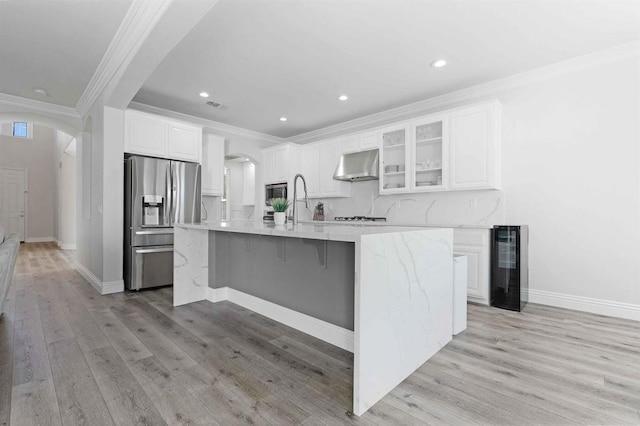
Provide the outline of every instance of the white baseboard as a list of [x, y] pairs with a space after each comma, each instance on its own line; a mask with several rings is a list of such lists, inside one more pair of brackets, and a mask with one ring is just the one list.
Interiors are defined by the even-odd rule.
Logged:
[[350, 352], [354, 353], [354, 332], [324, 321], [256, 297], [228, 287], [224, 287], [216, 289], [208, 288], [207, 299], [214, 303], [227, 300], [241, 306], [310, 335], [339, 347]]
[[58, 242], [58, 247], [63, 250], [76, 250], [76, 244], [74, 243], [70, 243]]
[[102, 287], [101, 294], [103, 295], [115, 293], [119, 293], [124, 292], [124, 281], [122, 280], [113, 280], [115, 281], [110, 281], [102, 282]]
[[26, 238], [25, 242], [28, 243], [32, 243], [51, 242], [56, 242], [57, 240], [53, 237], [32, 237], [30, 238]]
[[529, 298], [529, 302], [580, 311], [609, 316], [640, 321], [640, 305], [631, 304], [613, 301], [583, 297], [539, 290], [529, 289], [528, 292]]
[[119, 280], [103, 282], [98, 279], [92, 272], [87, 269], [83, 265], [78, 262], [75, 262], [74, 266], [77, 271], [90, 283], [92, 287], [102, 295], [116, 293], [124, 291], [124, 284], [123, 280]]

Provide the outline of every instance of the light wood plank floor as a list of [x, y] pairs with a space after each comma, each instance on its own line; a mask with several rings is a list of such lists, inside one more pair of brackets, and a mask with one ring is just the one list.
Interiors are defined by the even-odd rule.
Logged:
[[57, 250], [53, 244], [22, 244], [5, 314], [0, 319], [0, 425], [112, 424], [305, 425], [378, 424], [401, 425], [428, 424], [561, 424], [640, 424], [640, 323], [530, 304], [523, 314], [469, 305], [469, 328], [360, 418], [350, 417], [353, 355], [230, 303], [211, 304], [207, 301], [173, 309], [171, 288], [100, 297], [64, 260], [68, 253]]

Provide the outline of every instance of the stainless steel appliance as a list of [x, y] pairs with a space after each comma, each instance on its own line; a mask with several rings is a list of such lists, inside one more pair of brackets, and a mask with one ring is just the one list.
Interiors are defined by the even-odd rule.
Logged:
[[379, 179], [379, 152], [377, 148], [372, 150], [362, 151], [353, 153], [343, 154], [340, 159], [332, 179], [338, 180], [351, 181], [358, 181], [375, 180]]
[[287, 189], [288, 185], [285, 181], [284, 183], [280, 183], [272, 184], [265, 185], [265, 201], [266, 205], [270, 206], [269, 200], [276, 198], [282, 198], [287, 199]]
[[386, 221], [386, 218], [382, 217], [376, 217], [356, 216], [352, 216], [350, 217], [335, 217], [335, 220], [338, 221], [360, 222], [382, 222]]
[[125, 203], [124, 238], [124, 280], [127, 289], [132, 290], [169, 285], [173, 284], [173, 223], [200, 223], [201, 207], [201, 172], [199, 164], [137, 156], [127, 156], [125, 160]]

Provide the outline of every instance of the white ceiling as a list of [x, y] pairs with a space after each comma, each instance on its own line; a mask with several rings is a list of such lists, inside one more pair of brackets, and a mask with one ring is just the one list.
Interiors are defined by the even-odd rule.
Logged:
[[[163, 61], [133, 99], [138, 102], [280, 137], [288, 137], [446, 93], [635, 40], [640, 40], [640, 0], [226, 0], [220, 0]], [[0, 0], [0, 92], [75, 108], [133, 0]], [[222, 111], [210, 108], [198, 94], [202, 89], [211, 93], [211, 99], [230, 106]], [[450, 62], [444, 69], [432, 69], [429, 63], [442, 56]], [[49, 98], [32, 92], [36, 87], [47, 90]], [[337, 96], [346, 93], [351, 99], [339, 103]], [[284, 124], [277, 119], [284, 115], [290, 119]]]
[[[281, 137], [291, 136], [546, 65], [627, 42], [640, 39], [640, 1], [590, 0], [525, 1], [518, 0], [452, 1], [350, 0], [220, 0], [202, 20], [163, 61], [135, 96], [135, 101]], [[198, 94], [204, 90], [211, 94], [211, 99], [229, 106], [226, 110], [212, 110]], [[450, 63], [443, 70], [430, 67], [432, 60], [443, 57]], [[338, 102], [337, 96], [344, 93], [351, 98], [346, 102]], [[285, 124], [277, 120], [281, 115], [289, 118]]]
[[[0, 2], [0, 92], [8, 94], [71, 107], [75, 106], [98, 66], [132, 1], [126, 0], [4, 0]], [[33, 93], [34, 88], [41, 88], [48, 92], [48, 97]]]

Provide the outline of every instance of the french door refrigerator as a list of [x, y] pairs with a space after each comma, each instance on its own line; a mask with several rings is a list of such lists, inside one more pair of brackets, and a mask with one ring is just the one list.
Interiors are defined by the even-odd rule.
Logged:
[[201, 173], [200, 164], [131, 155], [125, 158], [125, 182], [124, 259], [124, 278], [126, 289], [133, 290], [170, 285], [173, 281], [173, 223], [193, 223], [200, 222], [201, 206]]

